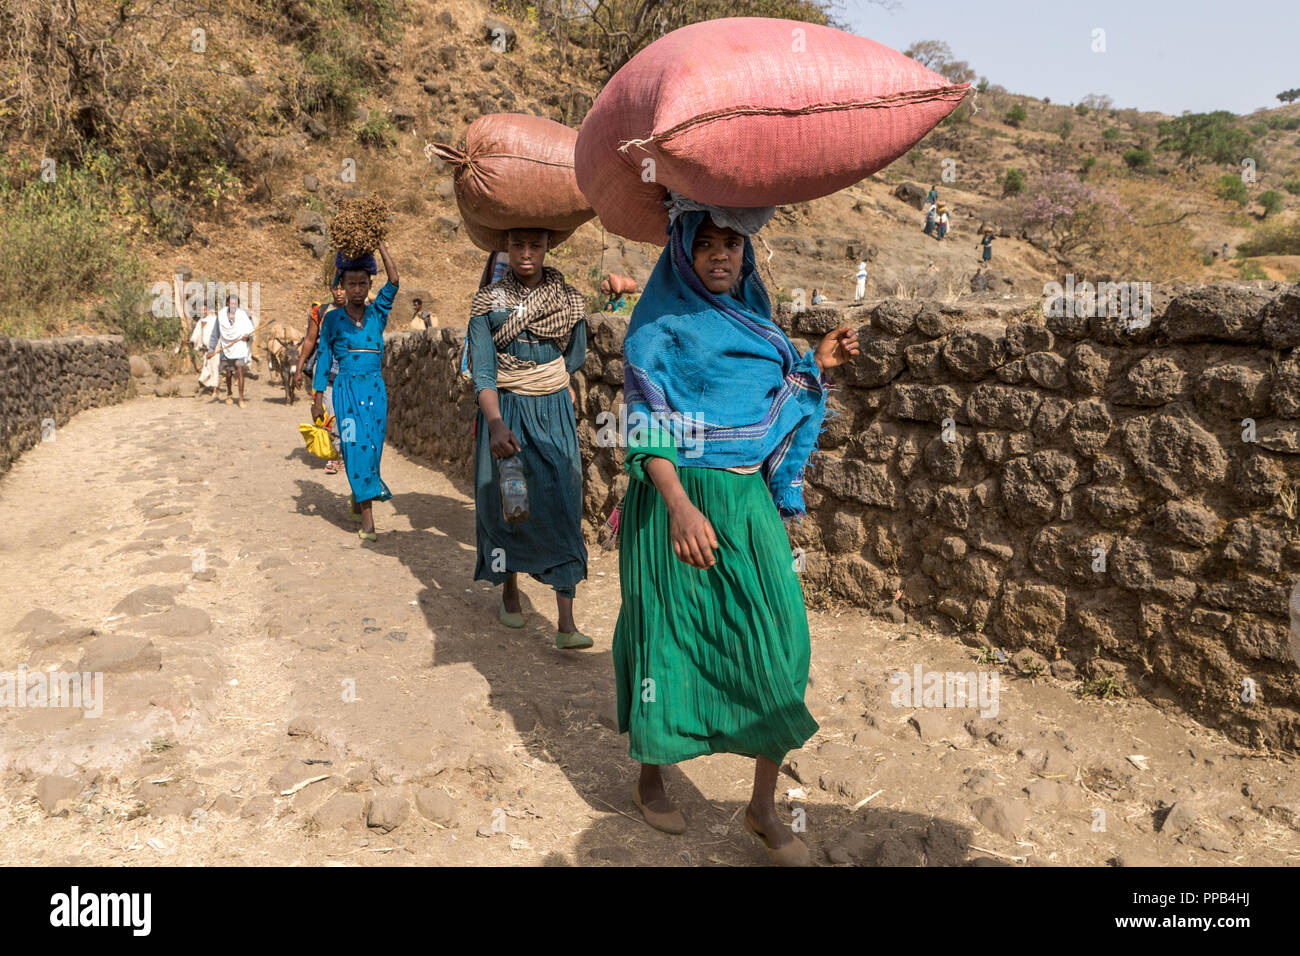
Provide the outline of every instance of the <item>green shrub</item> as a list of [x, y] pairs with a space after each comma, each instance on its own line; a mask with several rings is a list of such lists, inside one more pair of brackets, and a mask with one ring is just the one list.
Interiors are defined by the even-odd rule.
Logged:
[[970, 109], [964, 104], [959, 106], [940, 123], [941, 126], [952, 126], [969, 123], [971, 115]]
[[1064, 119], [1058, 126], [1056, 132], [1062, 141], [1067, 141], [1072, 130], [1072, 124], [1068, 119]]
[[1300, 255], [1300, 219], [1287, 223], [1281, 223], [1271, 227], [1257, 230], [1247, 239], [1239, 243], [1237, 248], [1239, 256], [1290, 255]]
[[1259, 264], [1249, 260], [1245, 260], [1242, 264], [1240, 275], [1241, 280], [1268, 279], [1268, 275]]
[[92, 324], [122, 334], [131, 352], [147, 351], [175, 344], [180, 339], [180, 320], [174, 316], [154, 315], [150, 308], [153, 299], [147, 286], [137, 282], [122, 282], [115, 286], [106, 301], [96, 308], [90, 316]]
[[1023, 192], [1025, 185], [1025, 176], [1023, 172], [1016, 167], [1006, 169], [1002, 179], [1003, 193], [1004, 196], [1018, 195]]
[[326, 112], [346, 118], [380, 76], [366, 48], [370, 36], [390, 45], [400, 38], [403, 13], [399, 0], [300, 0], [312, 19], [311, 29], [304, 32], [297, 45], [305, 71], [297, 91], [298, 102], [307, 112]]
[[1267, 190], [1259, 196], [1259, 202], [1263, 207], [1265, 217], [1276, 214], [1282, 210], [1283, 206], [1283, 199], [1281, 194], [1275, 190]]
[[366, 90], [366, 84], [346, 56], [333, 57], [326, 53], [309, 52], [302, 59], [307, 72], [298, 89], [298, 99], [303, 109], [309, 113], [327, 112], [344, 117], [350, 113]]
[[1089, 107], [1082, 102], [1075, 105], [1074, 109], [1077, 115], [1081, 116], [1086, 116], [1089, 112]]
[[1015, 127], [1019, 127], [1022, 123], [1026, 121], [1028, 115], [1024, 106], [1020, 104], [1016, 104], [1007, 111], [1004, 117], [1004, 121], [1009, 125]]
[[1128, 167], [1136, 171], [1148, 167], [1152, 159], [1152, 155], [1150, 151], [1145, 149], [1135, 147], [1125, 151], [1122, 158]]
[[1202, 160], [1237, 165], [1246, 154], [1253, 141], [1251, 135], [1237, 126], [1237, 116], [1225, 110], [1199, 114], [1189, 113], [1171, 120], [1161, 121], [1157, 127], [1159, 138], [1156, 149], [1175, 152], [1185, 161], [1191, 163]]
[[1226, 200], [1234, 201], [1240, 206], [1245, 206], [1250, 199], [1245, 184], [1239, 175], [1233, 174], [1225, 174], [1218, 179], [1214, 188], [1215, 195]]
[[1114, 141], [1119, 139], [1120, 135], [1120, 130], [1116, 127], [1111, 126], [1105, 129], [1102, 134], [1105, 139], [1109, 141]]
[[1293, 179], [1282, 182], [1282, 186], [1287, 192], [1296, 195], [1300, 195], [1300, 179]]
[[1085, 175], [1094, 168], [1097, 162], [1097, 156], [1087, 156], [1083, 162], [1081, 170], [1082, 174]]
[[39, 336], [59, 333], [77, 301], [105, 295], [138, 280], [142, 269], [127, 247], [122, 212], [130, 203], [120, 182], [118, 164], [101, 152], [78, 164], [57, 164], [54, 182], [44, 182], [38, 175], [29, 179], [35, 165], [25, 160], [12, 169], [0, 158], [0, 245], [6, 252], [0, 259], [0, 287], [7, 292], [5, 309], [0, 312], [0, 330], [6, 334]]
[[386, 148], [396, 145], [396, 138], [393, 125], [387, 118], [380, 116], [372, 116], [367, 122], [357, 129], [356, 136], [359, 143], [378, 148]]

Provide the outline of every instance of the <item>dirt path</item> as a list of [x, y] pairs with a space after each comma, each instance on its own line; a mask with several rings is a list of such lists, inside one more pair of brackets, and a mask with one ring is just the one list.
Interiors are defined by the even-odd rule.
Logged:
[[[51, 669], [105, 671], [102, 716], [69, 707], [0, 707], [0, 863], [77, 864], [760, 864], [766, 859], [740, 822], [753, 764], [724, 754], [674, 769], [668, 785], [689, 819], [689, 833], [675, 838], [645, 827], [629, 798], [635, 769], [614, 726], [610, 642], [618, 607], [617, 560], [593, 551], [589, 582], [579, 590], [578, 624], [598, 641], [589, 653], [553, 649], [554, 607], [549, 590], [527, 581], [528, 628], [511, 632], [495, 623], [495, 592], [473, 581], [473, 511], [465, 487], [389, 448], [383, 470], [395, 498], [376, 508], [379, 542], [359, 543], [346, 514], [346, 483], [306, 456], [295, 430], [307, 407], [287, 408], [265, 383], [252, 383], [247, 409], [191, 399], [143, 399], [84, 413], [21, 460], [0, 486], [0, 676]], [[1300, 776], [1293, 761], [1242, 750], [1215, 733], [1139, 702], [1080, 700], [1074, 683], [1001, 674], [996, 716], [960, 709], [891, 705], [895, 671], [996, 672], [953, 639], [850, 612], [812, 612], [813, 668], [808, 704], [822, 727], [780, 777], [781, 808], [803, 822], [817, 862], [879, 865], [1034, 864], [1292, 864], [1300, 858]]]

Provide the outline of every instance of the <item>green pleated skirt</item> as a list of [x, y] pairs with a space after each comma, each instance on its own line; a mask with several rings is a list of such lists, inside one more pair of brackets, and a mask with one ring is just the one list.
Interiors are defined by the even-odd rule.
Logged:
[[712, 524], [719, 544], [714, 567], [704, 572], [679, 560], [673, 551], [668, 513], [656, 488], [648, 480], [630, 480], [620, 522], [620, 566], [622, 605], [613, 640], [619, 730], [629, 735], [629, 755], [643, 764], [669, 764], [716, 752], [768, 757], [779, 765], [787, 753], [802, 746], [819, 727], [803, 702], [810, 662], [810, 638], [802, 592], [794, 569], [789, 538], [760, 472], [745, 475], [714, 469], [683, 467], [677, 473], [690, 500]]

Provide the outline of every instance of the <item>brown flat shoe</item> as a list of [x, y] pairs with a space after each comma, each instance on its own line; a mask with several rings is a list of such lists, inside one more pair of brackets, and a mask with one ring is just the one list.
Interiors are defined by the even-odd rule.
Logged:
[[793, 837], [791, 841], [778, 848], [773, 848], [765, 834], [758, 829], [751, 818], [747, 808], [744, 815], [745, 828], [753, 835], [764, 844], [767, 849], [770, 862], [776, 866], [805, 867], [811, 865], [811, 858], [807, 846], [797, 837]]
[[634, 790], [633, 801], [641, 812], [648, 825], [663, 832], [674, 834], [681, 834], [686, 831], [687, 825], [683, 815], [680, 810], [674, 809], [669, 812], [662, 812], [649, 809], [642, 801], [638, 790]]

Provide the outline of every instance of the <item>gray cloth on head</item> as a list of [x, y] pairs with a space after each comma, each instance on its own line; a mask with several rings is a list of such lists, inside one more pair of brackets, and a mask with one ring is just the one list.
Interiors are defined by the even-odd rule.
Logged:
[[674, 221], [683, 213], [690, 211], [705, 211], [719, 228], [730, 228], [743, 235], [751, 236], [759, 231], [772, 217], [776, 211], [776, 206], [754, 207], [723, 207], [699, 202], [668, 190], [668, 199], [663, 203], [668, 210], [670, 230]]

